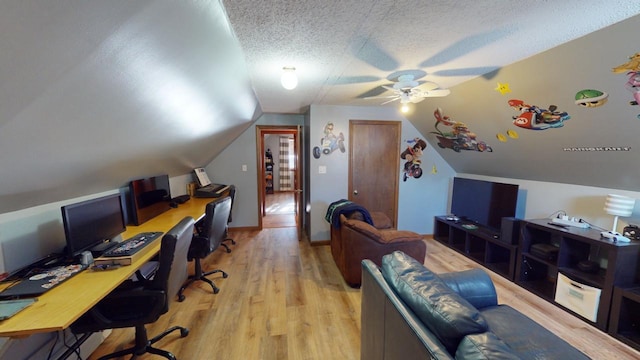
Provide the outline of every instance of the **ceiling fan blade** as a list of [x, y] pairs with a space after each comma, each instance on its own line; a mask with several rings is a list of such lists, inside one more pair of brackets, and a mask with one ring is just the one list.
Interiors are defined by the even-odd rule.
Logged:
[[379, 47], [375, 40], [371, 37], [359, 36], [353, 41], [353, 45], [351, 47], [351, 51], [355, 57], [380, 70], [387, 71], [391, 71], [397, 68], [399, 65], [398, 61], [383, 49]]
[[393, 92], [397, 91], [397, 89], [391, 86], [385, 85], [381, 85], [381, 87], [386, 89], [390, 91], [395, 91]]
[[400, 99], [400, 97], [396, 97], [393, 99], [389, 100], [382, 103], [380, 104], [382, 105], [386, 105], [384, 104], [390, 103], [396, 101]]
[[412, 103], [418, 103], [426, 99], [424, 98], [426, 97], [411, 97], [410, 100]]
[[395, 98], [399, 96], [397, 95], [390, 95], [386, 96], [373, 96], [365, 97], [362, 99], [386, 99]]
[[448, 95], [452, 92], [448, 89], [435, 89], [437, 90], [432, 90], [427, 92], [426, 91], [424, 96], [429, 97], [443, 97]]
[[378, 76], [341, 76], [339, 77], [329, 78], [328, 82], [335, 85], [339, 85], [356, 84], [373, 82], [381, 80]]
[[439, 85], [433, 82], [426, 81], [415, 88], [413, 89], [417, 89], [423, 91], [430, 91], [439, 88]]

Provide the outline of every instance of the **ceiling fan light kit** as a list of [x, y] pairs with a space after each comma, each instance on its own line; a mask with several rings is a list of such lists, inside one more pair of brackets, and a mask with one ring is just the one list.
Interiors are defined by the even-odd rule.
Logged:
[[391, 86], [383, 85], [381, 87], [394, 93], [393, 95], [385, 96], [366, 97], [366, 99], [387, 99], [381, 105], [387, 104], [400, 99], [402, 113], [406, 113], [409, 109], [408, 103], [417, 103], [422, 101], [428, 97], [440, 97], [450, 95], [450, 89], [440, 89], [436, 83], [430, 82], [425, 82], [421, 83], [415, 80], [415, 76], [412, 74], [402, 74], [397, 77], [397, 81]]
[[295, 71], [295, 67], [283, 67], [283, 72], [281, 78], [281, 83], [284, 88], [288, 90], [296, 89], [298, 82], [297, 76]]

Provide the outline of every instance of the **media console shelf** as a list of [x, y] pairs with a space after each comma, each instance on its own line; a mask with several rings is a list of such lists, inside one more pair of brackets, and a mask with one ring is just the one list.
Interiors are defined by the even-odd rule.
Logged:
[[613, 295], [613, 302], [611, 312], [611, 321], [609, 331], [610, 334], [628, 345], [640, 350], [640, 285], [637, 284], [632, 287], [615, 287]]
[[515, 272], [515, 263], [517, 252], [517, 246], [510, 243], [500, 240], [499, 234], [487, 228], [470, 223], [463, 220], [457, 221], [449, 220], [444, 216], [436, 216], [434, 220], [434, 233], [433, 238], [438, 241], [473, 260], [512, 281], [513, 281]]
[[[600, 238], [600, 231], [593, 229], [584, 229], [573, 227], [558, 227], [549, 224], [549, 219], [524, 220], [520, 225], [521, 232], [516, 265], [515, 282], [524, 288], [557, 305], [601, 329], [607, 332], [614, 287], [635, 283], [639, 261], [640, 242], [616, 243]], [[597, 307], [595, 321], [585, 318], [583, 308], [570, 309], [556, 302], [556, 290], [559, 273], [571, 280], [570, 286], [583, 285], [600, 290]], [[532, 247], [536, 244], [552, 245], [558, 252], [553, 256], [545, 257], [532, 253]], [[591, 272], [580, 270], [579, 263], [587, 261], [593, 262], [600, 266]], [[587, 295], [580, 301], [581, 294], [577, 294], [579, 287], [567, 289], [568, 293], [576, 296], [576, 304], [587, 300]]]

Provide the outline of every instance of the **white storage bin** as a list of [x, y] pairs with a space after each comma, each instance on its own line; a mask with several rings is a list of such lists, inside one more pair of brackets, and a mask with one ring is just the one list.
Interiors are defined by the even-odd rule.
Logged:
[[601, 289], [582, 284], [569, 278], [565, 275], [559, 272], [556, 285], [555, 301], [560, 304], [576, 313], [593, 322], [596, 322], [601, 292]]

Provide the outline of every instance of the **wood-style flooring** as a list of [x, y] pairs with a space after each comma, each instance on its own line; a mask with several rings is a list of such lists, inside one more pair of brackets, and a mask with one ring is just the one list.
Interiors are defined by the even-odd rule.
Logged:
[[[205, 260], [205, 269], [220, 268], [229, 273], [229, 277], [210, 276], [222, 290], [214, 296], [206, 283], [200, 282], [185, 291], [186, 301], [172, 303], [169, 312], [147, 328], [150, 337], [171, 326], [179, 324], [190, 328], [190, 335], [181, 339], [177, 333], [168, 336], [155, 345], [171, 351], [181, 360], [206, 359], [240, 360], [251, 359], [275, 360], [320, 359], [360, 359], [360, 312], [361, 294], [359, 289], [351, 289], [344, 282], [331, 256], [329, 246], [311, 246], [307, 240], [299, 241], [295, 227], [249, 231], [231, 231], [237, 243], [230, 254], [220, 250]], [[634, 350], [593, 327], [499, 276], [491, 274], [496, 284], [500, 302], [509, 304], [560, 336], [594, 359], [640, 359], [640, 352]], [[480, 265], [428, 238], [426, 265], [436, 272], [442, 272], [472, 268]], [[116, 329], [94, 353], [89, 359], [94, 360], [100, 356], [131, 345], [134, 335], [132, 329]], [[145, 354], [138, 359], [159, 359], [155, 355]]]
[[262, 219], [262, 224], [263, 228], [295, 227], [296, 225], [295, 205], [293, 192], [275, 192], [274, 194], [265, 194], [265, 215]]

